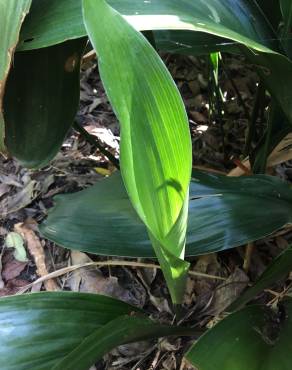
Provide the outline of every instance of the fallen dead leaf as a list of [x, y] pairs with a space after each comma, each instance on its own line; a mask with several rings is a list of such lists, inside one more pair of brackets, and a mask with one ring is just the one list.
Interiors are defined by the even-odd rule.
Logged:
[[5, 281], [8, 281], [14, 279], [24, 270], [27, 265], [27, 262], [21, 262], [14, 259], [12, 254], [11, 253], [7, 253], [3, 259], [2, 276]]
[[[93, 293], [102, 294], [116, 298], [124, 301], [131, 304], [138, 304], [133, 298], [128, 289], [126, 289], [120, 285], [118, 279], [114, 276], [104, 277], [100, 271], [97, 267], [86, 268], [81, 268], [77, 270], [73, 271], [72, 275], [68, 280], [68, 285], [72, 291], [76, 291]], [[93, 261], [84, 253], [76, 251], [71, 251], [71, 258], [72, 264], [83, 264], [88, 263]]]
[[8, 281], [4, 288], [0, 289], [0, 297], [11, 295], [14, 295], [18, 293], [19, 289], [27, 285], [28, 282], [26, 280], [18, 279], [14, 279]]
[[0, 203], [0, 210], [1, 218], [5, 217], [9, 214], [17, 211], [27, 206], [35, 199], [36, 199], [40, 192], [40, 183], [32, 179], [25, 187], [15, 194], [4, 198]]
[[228, 278], [225, 282], [216, 288], [213, 299], [210, 309], [208, 313], [216, 316], [223, 312], [237, 297], [239, 297], [243, 290], [247, 287], [249, 282], [249, 278], [244, 271], [237, 267], [236, 267], [234, 271]]

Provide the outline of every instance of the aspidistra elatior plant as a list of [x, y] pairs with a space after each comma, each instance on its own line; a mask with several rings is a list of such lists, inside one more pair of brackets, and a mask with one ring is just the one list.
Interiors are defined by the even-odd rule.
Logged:
[[[28, 0], [0, 0], [0, 146], [2, 152], [10, 152], [26, 166], [36, 168], [46, 165], [54, 157], [71, 126], [78, 107], [79, 82], [79, 67], [87, 35], [97, 54], [100, 75], [109, 99], [121, 125], [121, 181], [118, 176], [93, 189], [88, 189], [73, 198], [83, 204], [84, 196], [88, 203], [98, 189], [105, 191], [108, 183], [117, 185], [120, 191], [109, 193], [104, 209], [108, 225], [116, 216], [115, 202], [121, 206], [123, 221], [138, 231], [141, 244], [148, 245], [147, 233], [163, 270], [174, 303], [181, 304], [189, 265], [184, 259], [188, 209], [198, 207], [202, 212], [190, 210], [189, 232], [191, 255], [213, 251], [229, 248], [264, 236], [291, 221], [291, 189], [285, 184], [268, 176], [234, 179], [194, 172], [192, 182], [192, 197], [189, 203], [189, 187], [191, 168], [191, 147], [186, 114], [180, 95], [170, 75], [155, 50], [138, 31], [152, 31], [157, 49], [188, 54], [210, 53], [228, 50], [243, 53], [260, 74], [262, 86], [271, 93], [273, 105], [266, 134], [263, 138], [263, 148], [254, 160], [254, 169], [264, 173], [267, 155], [289, 129], [292, 121], [291, 88], [291, 3], [286, 0], [272, 1], [277, 11], [269, 13], [270, 4], [261, 0], [156, 1], [90, 0], [33, 0], [29, 15], [25, 18], [31, 4]], [[171, 334], [192, 335], [194, 330], [158, 325], [149, 320], [138, 310], [121, 302], [100, 296], [61, 292], [0, 299], [0, 367], [6, 370], [18, 368], [43, 369], [88, 369], [90, 365], [113, 347], [126, 342]], [[253, 370], [272, 369], [281, 366], [281, 370], [290, 370], [291, 300], [287, 299], [278, 311], [262, 306], [250, 306], [229, 316], [203, 336], [186, 355], [188, 361], [203, 370], [211, 370], [215, 366], [226, 369], [245, 370], [247, 364]], [[267, 269], [259, 280], [228, 309], [235, 312], [274, 281], [283, 278], [291, 268], [291, 246]], [[262, 222], [262, 213], [273, 203], [273, 216]], [[53, 212], [48, 224], [57, 215], [69, 209], [65, 207]], [[255, 211], [249, 219], [246, 204]], [[135, 257], [133, 245], [130, 241], [130, 255]], [[108, 240], [109, 249], [114, 254], [114, 245]], [[102, 212], [89, 214], [103, 218]], [[154, 257], [146, 248], [146, 256]]]

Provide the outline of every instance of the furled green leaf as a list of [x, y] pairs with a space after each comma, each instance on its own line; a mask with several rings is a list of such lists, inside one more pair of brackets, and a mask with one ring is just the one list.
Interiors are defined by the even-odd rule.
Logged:
[[181, 303], [185, 290], [174, 288], [178, 280], [180, 288], [186, 280], [187, 262], [183, 261], [187, 220], [187, 208], [192, 159], [191, 143], [187, 117], [181, 96], [165, 65], [148, 41], [138, 32], [118, 13], [104, 1], [83, 0], [83, 13], [85, 25], [90, 39], [98, 55], [99, 69], [100, 75], [108, 97], [121, 125], [120, 158], [122, 176], [128, 194], [133, 206], [161, 250], [157, 255], [164, 273], [170, 266], [171, 271], [165, 275], [174, 303]]
[[[189, 216], [187, 234], [186, 256], [191, 256], [223, 250], [245, 244], [270, 234], [292, 220], [292, 192], [289, 186], [275, 177], [260, 175], [250, 177], [232, 178], [195, 171], [190, 187]], [[93, 186], [74, 194], [59, 195], [55, 197], [56, 204], [40, 227], [42, 234], [46, 237], [65, 247], [103, 255], [139, 257], [154, 257], [145, 227], [136, 215], [125, 190], [119, 173], [115, 173], [110, 177], [98, 182]], [[265, 216], [269, 209], [269, 217]]]
[[80, 60], [85, 44], [85, 39], [77, 39], [46, 48], [18, 53], [15, 54], [13, 65], [7, 81], [4, 99], [4, 113], [6, 137], [6, 144], [9, 152], [13, 155], [26, 167], [40, 167], [46, 165], [56, 154], [73, 122], [79, 103], [79, 82]]
[[291, 354], [292, 346], [291, 342], [292, 328], [292, 299], [287, 299], [277, 314], [266, 306], [250, 306], [227, 317], [201, 337], [193, 346], [186, 355], [186, 359], [197, 369], [202, 370], [212, 370], [216, 369], [233, 370], [291, 370]]
[[253, 286], [247, 289], [229, 308], [232, 311], [240, 308], [244, 305], [259, 293], [270, 286], [286, 276], [292, 269], [292, 245], [285, 250], [277, 257], [275, 258], [263, 273], [258, 279]]
[[12, 60], [14, 50], [16, 47], [18, 41], [21, 25], [25, 17], [29, 10], [31, 4], [31, 0], [0, 0], [0, 36], [1, 34], [0, 43], [0, 152], [6, 152], [4, 141], [5, 135], [5, 126], [3, 116], [3, 107], [2, 102], [7, 78]]
[[[64, 292], [57, 293], [38, 293], [9, 297], [0, 299], [0, 364], [1, 370], [22, 370], [81, 369], [88, 370], [92, 363], [114, 347], [121, 344], [148, 338], [153, 338], [165, 335], [190, 335], [192, 331], [184, 328], [155, 324], [138, 310], [123, 302], [108, 297], [92, 294]], [[76, 363], [71, 367], [66, 367], [65, 364], [77, 354]], [[78, 352], [80, 347], [83, 352]]]

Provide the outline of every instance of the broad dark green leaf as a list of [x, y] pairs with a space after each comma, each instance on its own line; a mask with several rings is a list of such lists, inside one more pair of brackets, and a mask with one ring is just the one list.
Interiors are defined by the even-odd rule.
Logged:
[[80, 60], [85, 44], [85, 39], [78, 39], [50, 47], [26, 52], [16, 53], [11, 71], [8, 78], [4, 98], [4, 112], [6, 139], [6, 144], [9, 152], [19, 160], [24, 166], [36, 168], [46, 165], [56, 154], [73, 122], [79, 103], [79, 82]]
[[168, 70], [150, 43], [119, 14], [104, 1], [82, 0], [84, 21], [90, 40], [98, 55], [99, 73], [108, 97], [121, 125], [120, 157], [121, 171], [125, 187], [133, 206], [155, 241], [155, 250], [169, 287], [173, 302], [178, 303], [182, 302], [189, 264], [183, 260], [184, 254], [189, 185], [191, 173], [192, 157], [192, 149], [187, 116], [181, 96]]
[[[186, 255], [190, 256], [209, 253], [235, 247], [264, 237], [292, 220], [292, 193], [289, 186], [275, 177], [261, 175], [249, 177], [233, 178], [194, 171], [190, 189], [189, 216], [187, 235]], [[55, 197], [56, 205], [49, 213], [48, 217], [40, 227], [42, 234], [46, 237], [65, 247], [103, 255], [139, 257], [153, 257], [154, 253], [150, 244], [145, 227], [136, 215], [126, 193], [119, 172], [109, 178], [99, 181], [95, 185], [75, 194], [59, 195]], [[265, 216], [269, 209], [269, 217]]]
[[253, 298], [259, 293], [279, 280], [285, 277], [292, 269], [292, 246], [290, 246], [277, 257], [271, 263], [255, 283], [254, 285], [246, 290], [229, 308], [231, 311], [239, 309]]
[[[118, 345], [147, 338], [153, 338], [165, 335], [191, 335], [193, 330], [156, 324], [143, 315], [140, 311], [125, 303], [108, 297], [91, 294], [64, 292], [56, 293], [38, 293], [4, 298], [0, 298], [0, 364], [1, 370], [20, 370], [82, 369], [87, 370], [93, 362]], [[76, 356], [77, 352], [76, 362], [72, 367], [60, 366]], [[83, 352], [78, 352], [80, 347]]]
[[287, 299], [281, 308], [278, 313], [264, 306], [250, 306], [227, 317], [201, 337], [193, 346], [187, 354], [186, 359], [199, 370], [212, 370], [216, 369], [233, 370], [291, 370], [291, 357], [292, 345], [291, 341], [292, 329], [292, 299]]
[[63, 292], [61, 293], [40, 293], [9, 297], [0, 299], [0, 358], [2, 370], [18, 369], [43, 370], [50, 369], [79, 345], [88, 336], [117, 317], [128, 314], [135, 310], [132, 306], [104, 296], [76, 293]]
[[29, 10], [31, 4], [31, 0], [0, 0], [0, 36], [1, 34], [0, 43], [0, 152], [5, 152], [6, 150], [4, 142], [5, 132], [5, 127], [4, 123], [2, 102], [7, 78], [12, 60], [14, 50], [16, 47], [18, 41], [21, 25], [25, 17]]

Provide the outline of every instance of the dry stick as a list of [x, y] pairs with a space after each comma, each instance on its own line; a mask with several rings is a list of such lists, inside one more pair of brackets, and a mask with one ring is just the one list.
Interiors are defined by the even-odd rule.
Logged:
[[[48, 279], [52, 279], [73, 271], [80, 268], [95, 266], [99, 267], [104, 266], [123, 266], [136, 267], [149, 268], [162, 269], [159, 265], [147, 263], [138, 262], [134, 261], [119, 261], [111, 260], [113, 261], [108, 261], [90, 262], [82, 264], [78, 264], [59, 269], [59, 270], [49, 273], [45, 276], [40, 277], [40, 278], [24, 287], [17, 294], [21, 294], [36, 284], [47, 281]], [[193, 271], [189, 271], [189, 275], [196, 277], [200, 277], [212, 279], [216, 279], [226, 281], [227, 279], [223, 277], [219, 276], [202, 273]]]
[[5, 248], [5, 244], [4, 244], [1, 251], [0, 256], [0, 288], [1, 290], [4, 286], [5, 285], [3, 280], [2, 277], [2, 259], [4, 252]]
[[14, 226], [15, 231], [19, 233], [23, 238], [26, 242], [28, 250], [33, 257], [37, 268], [37, 272], [39, 276], [44, 277], [45, 287], [47, 291], [55, 291], [60, 290], [58, 286], [55, 281], [49, 278], [45, 278], [49, 275], [46, 267], [45, 260], [45, 256], [43, 248], [39, 239], [32, 229], [31, 229], [26, 224], [19, 223]]
[[246, 273], [248, 273], [250, 268], [252, 254], [254, 250], [254, 244], [252, 243], [248, 243], [245, 250], [245, 254], [243, 268]]
[[97, 148], [98, 148], [101, 153], [118, 169], [120, 169], [119, 160], [111, 153], [99, 142], [98, 138], [91, 134], [82, 126], [76, 121], [75, 121], [73, 125], [74, 129], [80, 133], [88, 142]]

